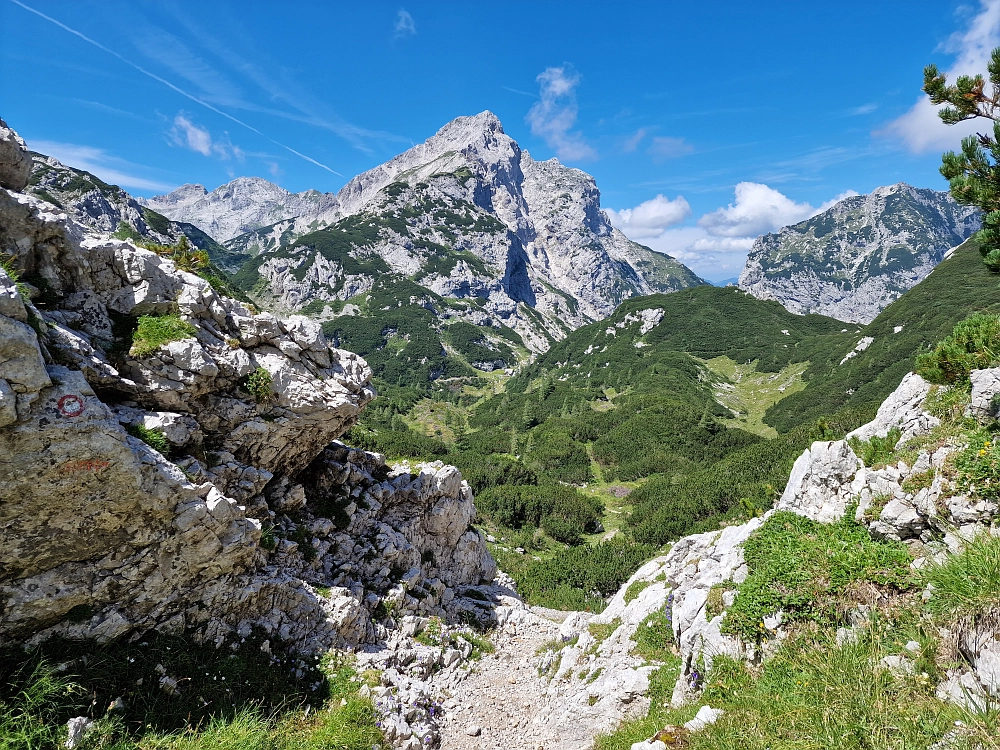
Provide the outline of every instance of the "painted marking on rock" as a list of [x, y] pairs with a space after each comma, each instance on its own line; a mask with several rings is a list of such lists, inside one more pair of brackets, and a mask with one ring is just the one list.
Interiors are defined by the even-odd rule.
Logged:
[[81, 396], [73, 394], [68, 394], [63, 396], [58, 400], [57, 405], [59, 411], [63, 416], [70, 417], [76, 417], [82, 414], [85, 409], [85, 402]]
[[60, 468], [63, 473], [81, 473], [85, 472], [96, 473], [102, 471], [110, 466], [110, 462], [105, 460], [95, 459], [83, 460], [71, 461], [64, 464]]

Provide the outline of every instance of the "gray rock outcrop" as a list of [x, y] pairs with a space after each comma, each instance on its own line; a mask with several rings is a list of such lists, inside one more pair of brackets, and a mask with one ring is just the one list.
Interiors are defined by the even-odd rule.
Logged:
[[318, 324], [302, 317], [285, 320], [252, 311], [155, 253], [93, 231], [43, 200], [0, 189], [0, 251], [12, 256], [19, 283], [0, 270], [0, 581], [0, 640], [38, 640], [55, 634], [108, 640], [154, 628], [164, 632], [188, 632], [218, 645], [257, 627], [306, 651], [385, 640], [384, 610], [391, 602], [398, 611], [489, 621], [493, 612], [462, 592], [495, 575], [495, 565], [471, 522], [475, 513], [470, 490], [456, 469], [439, 465], [389, 467], [381, 457], [332, 442], [353, 424], [373, 394], [370, 369], [360, 357], [329, 345]]
[[23, 190], [27, 184], [30, 176], [32, 163], [30, 154], [25, 143], [16, 132], [9, 128], [4, 121], [0, 118], [0, 188], [18, 191]]

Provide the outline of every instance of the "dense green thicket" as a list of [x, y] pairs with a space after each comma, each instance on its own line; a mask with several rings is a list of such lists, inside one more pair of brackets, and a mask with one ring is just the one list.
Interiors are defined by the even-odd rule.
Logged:
[[500, 526], [518, 530], [526, 526], [541, 528], [556, 541], [572, 545], [581, 544], [583, 533], [593, 531], [598, 527], [604, 508], [600, 501], [569, 486], [548, 484], [519, 486], [513, 485], [497, 485], [486, 489], [477, 496], [477, 512], [484, 514]]
[[[905, 374], [913, 369], [917, 355], [945, 338], [956, 324], [975, 310], [1000, 314], [1000, 291], [996, 278], [983, 266], [975, 240], [969, 240], [956, 249], [950, 257], [939, 264], [929, 276], [890, 305], [871, 323], [823, 360], [814, 360], [805, 373], [806, 389], [785, 398], [767, 411], [765, 420], [782, 432], [832, 413], [844, 406], [858, 406], [881, 403], [899, 384]], [[839, 364], [862, 336], [871, 336], [874, 340], [867, 349]]]
[[684, 535], [715, 529], [722, 518], [738, 519], [755, 516], [769, 509], [783, 490], [794, 460], [815, 440], [839, 437], [874, 417], [877, 405], [855, 410], [844, 410], [823, 420], [821, 424], [806, 424], [770, 440], [759, 440], [729, 452], [715, 461], [678, 476], [657, 474], [629, 496], [634, 508], [626, 526], [639, 542], [661, 545]]

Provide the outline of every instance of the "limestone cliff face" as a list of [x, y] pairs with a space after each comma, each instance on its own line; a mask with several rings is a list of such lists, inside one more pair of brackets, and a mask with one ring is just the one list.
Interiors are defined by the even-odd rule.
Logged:
[[900, 184], [875, 189], [870, 195], [847, 197], [820, 215], [756, 239], [739, 280], [738, 287], [761, 299], [774, 299], [794, 313], [817, 313], [852, 322], [867, 323], [904, 292], [916, 285], [941, 261], [948, 250], [959, 245], [980, 227], [979, 212], [973, 207], [957, 205], [949, 194]]
[[[537, 162], [505, 133], [495, 114], [484, 112], [473, 117], [459, 117], [423, 143], [348, 182], [337, 194], [311, 195], [309, 209], [297, 214], [291, 206], [283, 220], [227, 241], [230, 252], [251, 258], [240, 274], [245, 289], [290, 310], [326, 302], [361, 302], [385, 269], [371, 264], [382, 260], [399, 280], [413, 279], [432, 296], [478, 303], [471, 307], [458, 304], [452, 312], [477, 325], [514, 328], [530, 348], [538, 352], [573, 328], [603, 317], [627, 297], [675, 290], [704, 282], [679, 262], [635, 243], [613, 228], [600, 208], [600, 194], [591, 176], [553, 160]], [[191, 186], [147, 203], [175, 219], [189, 221], [212, 232], [190, 200]], [[235, 213], [250, 221], [260, 207], [246, 184], [234, 182], [218, 190], [241, 193]], [[338, 253], [325, 252], [304, 238], [347, 241]], [[371, 227], [370, 237], [357, 234], [360, 227]], [[399, 292], [405, 304], [413, 294]]]
[[[374, 395], [365, 361], [329, 345], [317, 323], [304, 318], [281, 319], [252, 311], [154, 253], [92, 231], [48, 202], [10, 190], [0, 190], [0, 249], [17, 278], [0, 271], [0, 639], [22, 641], [54, 634], [109, 639], [148, 629], [188, 630], [217, 643], [257, 625], [308, 650], [336, 644], [353, 645], [380, 637], [371, 613], [387, 599], [404, 611], [489, 618], [461, 588], [492, 579], [496, 569], [478, 532], [468, 529], [475, 512], [470, 491], [455, 468], [438, 465], [392, 468], [380, 457], [335, 444]], [[142, 338], [145, 325], [174, 328], [159, 345]]]

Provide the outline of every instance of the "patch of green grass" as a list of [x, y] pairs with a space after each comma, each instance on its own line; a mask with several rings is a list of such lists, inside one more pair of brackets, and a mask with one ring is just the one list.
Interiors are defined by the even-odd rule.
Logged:
[[609, 623], [590, 623], [588, 626], [588, 631], [593, 638], [600, 644], [614, 633], [622, 623], [620, 618], [615, 618]]
[[[263, 635], [248, 637], [234, 649], [194, 643], [190, 638], [159, 635], [151, 632], [134, 642], [102, 645], [87, 641], [51, 640], [27, 652], [11, 647], [0, 650], [0, 750], [55, 750], [65, 741], [67, 718], [84, 715], [98, 722], [84, 747], [90, 750], [230, 750], [252, 748], [267, 750], [308, 750], [333, 747], [367, 750], [382, 740], [370, 702], [357, 697], [358, 683], [347, 660], [304, 657], [283, 650], [278, 640], [269, 641], [270, 653], [261, 650]], [[173, 691], [165, 691], [162, 686], [165, 677], [175, 681]]]
[[769, 636], [762, 619], [783, 610], [785, 623], [808, 620], [824, 624], [832, 623], [836, 617], [836, 597], [855, 581], [869, 581], [878, 586], [901, 590], [911, 588], [913, 584], [909, 572], [910, 554], [902, 543], [872, 540], [866, 528], [853, 522], [853, 511], [849, 509], [842, 520], [831, 524], [821, 524], [789, 512], [775, 513], [743, 546], [750, 575], [739, 586], [735, 602], [727, 611], [722, 626], [724, 631], [740, 635], [747, 642], [760, 642]]
[[142, 441], [166, 457], [171, 452], [171, 445], [162, 431], [157, 429], [150, 429], [141, 423], [125, 425], [126, 432]]
[[806, 362], [789, 363], [778, 372], [758, 372], [756, 362], [745, 364], [737, 363], [724, 355], [705, 361], [705, 365], [713, 372], [725, 378], [725, 382], [718, 383], [715, 388], [716, 400], [735, 414], [735, 418], [724, 420], [726, 424], [741, 428], [766, 438], [777, 437], [777, 431], [763, 421], [765, 412], [779, 401], [804, 389], [806, 385], [801, 376], [810, 363]]
[[628, 750], [633, 742], [644, 740], [666, 725], [680, 725], [691, 718], [700, 705], [708, 704], [726, 711], [717, 723], [687, 737], [685, 746], [691, 750], [877, 750], [892, 748], [923, 750], [941, 739], [958, 721], [965, 722], [951, 748], [994, 750], [998, 747], [998, 714], [972, 715], [953, 704], [941, 702], [934, 696], [935, 683], [920, 674], [897, 676], [880, 663], [883, 657], [897, 654], [897, 644], [879, 629], [863, 632], [857, 641], [836, 645], [831, 635], [794, 638], [780, 647], [774, 656], [757, 668], [725, 657], [715, 657], [701, 700], [677, 710], [668, 707], [676, 671], [660, 670], [651, 681], [652, 704], [648, 716], [624, 723], [613, 735], [597, 738], [596, 750]]
[[978, 429], [969, 436], [969, 445], [955, 457], [954, 464], [957, 474], [955, 484], [961, 490], [982, 498], [993, 499], [1000, 497], [1000, 442], [994, 436], [984, 429]]
[[669, 606], [667, 609], [653, 612], [640, 622], [632, 638], [636, 645], [633, 649], [634, 654], [650, 661], [665, 662], [670, 661], [673, 657], [674, 636]]
[[176, 314], [168, 314], [160, 316], [144, 315], [138, 318], [137, 327], [132, 336], [132, 342], [129, 351], [130, 355], [137, 358], [144, 358], [156, 352], [162, 346], [171, 342], [194, 337], [198, 331], [194, 325], [182, 319]]
[[1000, 606], [1000, 538], [984, 531], [967, 543], [964, 549], [957, 554], [947, 556], [942, 562], [931, 564], [921, 571], [921, 581], [934, 587], [927, 605], [932, 613], [951, 616], [974, 615], [992, 611], [996, 612]]
[[623, 599], [626, 604], [637, 599], [641, 592], [651, 585], [652, 581], [647, 581], [637, 580], [630, 584], [623, 595]]

